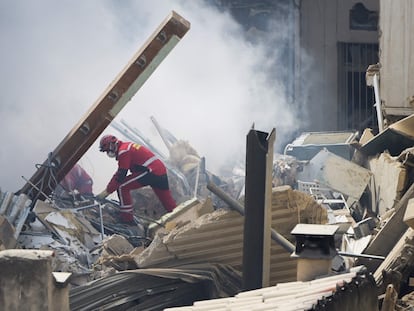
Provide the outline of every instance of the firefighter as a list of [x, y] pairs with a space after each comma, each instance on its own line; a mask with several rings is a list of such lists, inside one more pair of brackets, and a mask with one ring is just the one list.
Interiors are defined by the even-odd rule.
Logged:
[[64, 197], [70, 194], [78, 194], [84, 196], [93, 196], [93, 190], [92, 192], [93, 185], [93, 181], [91, 177], [79, 164], [75, 164], [72, 168], [66, 175], [63, 180], [59, 183], [59, 187], [55, 191], [60, 197]]
[[166, 210], [170, 212], [176, 207], [176, 203], [170, 192], [167, 174], [167, 170], [163, 162], [155, 156], [153, 152], [144, 146], [131, 142], [126, 142], [119, 140], [115, 135], [104, 135], [100, 141], [99, 150], [106, 153], [108, 157], [115, 158], [118, 162], [118, 168], [104, 190], [97, 195], [97, 199], [102, 200], [116, 190], [120, 201], [120, 220], [127, 223], [132, 223], [134, 214], [133, 203], [130, 191], [134, 189], [138, 189], [146, 186], [150, 186]]

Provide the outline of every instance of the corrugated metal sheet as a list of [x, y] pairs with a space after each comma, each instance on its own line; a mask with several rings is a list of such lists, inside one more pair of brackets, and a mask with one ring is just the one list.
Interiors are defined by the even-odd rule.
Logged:
[[[211, 213], [204, 215], [193, 222], [182, 227], [175, 229], [163, 236], [158, 235], [147, 249], [134, 259], [140, 268], [159, 267], [172, 267], [183, 264], [194, 263], [219, 263], [229, 265], [238, 270], [242, 271], [244, 217], [237, 212], [224, 209], [219, 209]], [[314, 223], [318, 224], [327, 222], [327, 213], [325, 209], [314, 201], [310, 196], [301, 192], [294, 190], [289, 186], [281, 186], [273, 189], [272, 198], [272, 228], [276, 230], [291, 242], [295, 242], [294, 238], [290, 233], [297, 223]], [[296, 280], [296, 262], [282, 246], [272, 241], [270, 270], [270, 284], [274, 284]]]
[[224, 265], [201, 264], [177, 267], [176, 269], [144, 269], [123, 271], [110, 276], [104, 277], [70, 290], [70, 307], [71, 311], [90, 310], [161, 310], [167, 307], [189, 305], [198, 300], [232, 296], [238, 293], [242, 282], [240, 273], [232, 268]]
[[360, 266], [352, 269], [350, 272], [326, 277], [306, 282], [289, 282], [273, 286], [250, 291], [242, 292], [232, 297], [200, 301], [194, 302], [192, 306], [168, 308], [163, 311], [182, 311], [186, 310], [199, 311], [217, 310], [230, 311], [241, 311], [278, 310], [282, 311], [307, 310], [320, 310], [351, 311], [355, 310], [374, 311], [378, 310], [377, 293], [376, 283], [372, 275], [368, 273], [364, 267]]

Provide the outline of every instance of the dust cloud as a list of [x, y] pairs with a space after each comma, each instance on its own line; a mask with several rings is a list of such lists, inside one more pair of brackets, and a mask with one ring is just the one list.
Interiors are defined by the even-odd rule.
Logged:
[[[191, 23], [190, 30], [164, 60], [117, 117], [141, 132], [162, 151], [166, 150], [150, 118], [154, 117], [160, 125], [169, 130], [176, 138], [188, 141], [206, 160], [207, 169], [216, 173], [234, 161], [244, 161], [246, 137], [253, 124], [256, 130], [269, 132], [276, 127], [277, 136], [296, 129], [295, 115], [287, 102], [283, 84], [271, 68], [275, 68], [277, 60], [269, 56], [266, 40], [254, 43], [246, 39], [245, 30], [225, 12], [209, 6], [200, 1], [130, 1], [70, 0], [59, 1], [49, 0], [29, 1], [0, 1], [1, 72], [0, 114], [2, 118], [0, 125], [3, 141], [0, 156], [1, 163], [0, 188], [4, 191], [18, 191], [36, 170], [35, 165], [43, 162], [95, 102], [116, 76], [159, 25], [173, 10]], [[101, 191], [117, 166], [115, 161], [98, 152], [96, 141], [80, 162], [95, 179], [94, 191]], [[118, 134], [110, 125], [104, 132]]]

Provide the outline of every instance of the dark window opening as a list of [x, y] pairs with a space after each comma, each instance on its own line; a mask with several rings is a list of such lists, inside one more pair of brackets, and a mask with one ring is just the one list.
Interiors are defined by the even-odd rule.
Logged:
[[379, 16], [377, 11], [371, 11], [366, 8], [360, 1], [354, 5], [350, 11], [350, 29], [359, 30], [376, 31], [378, 26], [378, 16]]
[[338, 129], [342, 130], [357, 130], [361, 132], [366, 128], [370, 128], [377, 132], [378, 126], [376, 117], [374, 88], [366, 85], [366, 71], [369, 65], [378, 63], [378, 44], [343, 43], [339, 43], [338, 48]]

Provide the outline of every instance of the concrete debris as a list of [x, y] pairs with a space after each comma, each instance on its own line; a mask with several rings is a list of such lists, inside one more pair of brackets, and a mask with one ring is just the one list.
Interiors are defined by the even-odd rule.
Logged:
[[[26, 204], [22, 195], [2, 194], [2, 210], [4, 214], [0, 215], [0, 238], [2, 249], [21, 248], [53, 251], [52, 269], [70, 275], [54, 275], [57, 284], [70, 284], [71, 306], [75, 309], [90, 299], [90, 289], [108, 284], [121, 273], [135, 271], [145, 274], [153, 269], [175, 269], [194, 264], [216, 263], [240, 273], [243, 263], [244, 198], [239, 175], [232, 177], [220, 177], [206, 170], [203, 165], [204, 161], [188, 143], [177, 140], [169, 146], [177, 158], [185, 158], [189, 161], [170, 160], [169, 165], [178, 172], [171, 175], [171, 186], [180, 203], [172, 213], [165, 213], [153, 193], [144, 188], [134, 193], [136, 226], [120, 224], [117, 218], [118, 203], [112, 200], [100, 205], [92, 199], [74, 202], [73, 207], [53, 202], [37, 200], [30, 210], [30, 199]], [[288, 282], [297, 282], [298, 261], [272, 234], [279, 235], [293, 245], [295, 241], [292, 231], [297, 224], [315, 224], [335, 226], [334, 242], [337, 253], [329, 262], [330, 272], [326, 277], [337, 275], [342, 282], [346, 273], [358, 266], [375, 275], [375, 282], [385, 295], [390, 276], [383, 271], [400, 276], [399, 288], [395, 280], [393, 289], [400, 294], [409, 294], [412, 266], [409, 255], [412, 250], [411, 241], [408, 237], [413, 193], [412, 180], [412, 149], [406, 148], [399, 156], [391, 156], [387, 151], [357, 162], [338, 155], [325, 148], [321, 148], [310, 160], [300, 160], [290, 155], [274, 155], [272, 175], [271, 221], [272, 237], [270, 263], [270, 285], [275, 286]], [[197, 297], [180, 292], [189, 304], [195, 309]], [[211, 183], [227, 195], [227, 199], [211, 189]], [[94, 303], [99, 307], [109, 302], [97, 297]], [[138, 293], [132, 291], [124, 297], [134, 307], [130, 299]], [[123, 305], [123, 299], [113, 299], [110, 304]], [[152, 283], [144, 283], [142, 290], [152, 288]], [[309, 303], [316, 304], [317, 296], [313, 295]], [[206, 295], [206, 299], [226, 297]], [[238, 288], [233, 294], [242, 290], [239, 279]], [[7, 202], [15, 202], [11, 209]], [[229, 204], [228, 197], [236, 203]], [[172, 286], [169, 280], [164, 286]], [[407, 258], [403, 262], [397, 258]]]
[[409, 227], [414, 228], [414, 198], [410, 198], [412, 199], [409, 199], [407, 205], [403, 220]]
[[377, 203], [378, 201], [376, 213], [380, 215], [384, 214], [388, 209], [392, 208], [393, 204], [401, 199], [408, 182], [407, 170], [405, 166], [394, 157], [393, 159], [387, 151], [382, 153], [377, 157], [370, 158], [368, 165], [369, 170], [373, 173], [375, 189], [373, 189], [373, 193], [376, 197]]
[[293, 156], [299, 160], [309, 160], [316, 156], [317, 153], [324, 149], [348, 160], [351, 160], [355, 149], [353, 144], [357, 142], [358, 131], [349, 132], [345, 131], [339, 132], [307, 132], [303, 133], [291, 143], [285, 146], [284, 154]]
[[10, 192], [2, 192], [0, 188], [0, 250], [14, 247], [16, 245], [15, 241], [18, 237], [23, 228], [30, 211], [30, 205], [32, 202], [28, 196], [24, 194], [16, 195]]
[[17, 242], [14, 236], [15, 229], [14, 228], [8, 221], [5, 217], [0, 215], [0, 250], [16, 248]]
[[414, 167], [414, 148], [408, 148], [401, 152], [401, 154], [396, 158], [404, 165], [406, 165], [410, 167]]
[[376, 75], [374, 74], [379, 75], [380, 71], [380, 64], [376, 63], [378, 64], [375, 64], [369, 65], [366, 71], [366, 83], [368, 86], [372, 86], [374, 85], [373, 80], [373, 76]]
[[273, 176], [272, 186], [275, 187], [285, 185], [290, 185], [291, 187], [295, 187], [297, 183], [297, 176], [298, 172], [302, 170], [304, 163], [293, 156], [276, 154], [274, 157], [273, 170]]
[[326, 149], [323, 149], [314, 156], [298, 175], [299, 180], [309, 182], [317, 181], [317, 183], [324, 185], [345, 195], [352, 198], [356, 201], [360, 199], [370, 180], [372, 173], [367, 169], [362, 167], [331, 152]]
[[398, 295], [405, 295], [411, 291], [412, 284], [410, 284], [412, 276], [412, 271], [414, 267], [414, 230], [409, 227], [402, 237], [389, 253], [384, 261], [378, 266], [373, 275], [377, 283], [381, 285], [381, 292], [384, 292], [386, 288], [389, 284], [393, 284]]
[[360, 151], [369, 156], [374, 156], [377, 154], [384, 153], [387, 149], [391, 156], [399, 156], [405, 149], [410, 148], [414, 145], [414, 129], [412, 125], [414, 121], [414, 114], [412, 114], [392, 124], [380, 134], [375, 136], [363, 145], [361, 146]]
[[0, 252], [0, 272], [1, 276], [0, 281], [0, 300], [3, 310], [44, 310], [69, 311], [69, 288], [67, 285], [67, 280], [70, 275], [65, 274], [64, 281], [60, 278], [62, 275], [54, 274], [53, 263], [55, 259], [53, 250], [33, 250], [9, 249]]
[[364, 219], [357, 223], [352, 227], [354, 234], [354, 236], [357, 240], [363, 237], [371, 235], [376, 226], [376, 222], [373, 218], [369, 217]]
[[[96, 270], [108, 270], [106, 267], [113, 268], [113, 270], [120, 271], [135, 269], [137, 268], [133, 257], [137, 255], [145, 249], [141, 246], [136, 248], [124, 237], [121, 235], [115, 234], [106, 238], [102, 243], [100, 252], [100, 256], [94, 264], [94, 269], [96, 274]], [[108, 271], [111, 272], [111, 269]]]
[[[408, 228], [408, 225], [403, 221], [407, 205], [409, 200], [414, 197], [414, 185], [412, 182], [410, 188], [405, 193], [401, 200], [395, 203], [392, 210], [389, 214], [388, 218], [378, 223], [378, 231], [373, 235], [373, 239], [364, 252], [376, 255], [387, 256], [402, 237]], [[375, 271], [381, 262], [375, 261], [371, 261], [360, 257], [357, 261], [361, 264], [367, 266], [370, 271]]]
[[[40, 310], [176, 310], [366, 310], [413, 310], [414, 290], [414, 114], [404, 115], [382, 129], [381, 101], [377, 102], [379, 133], [367, 127], [361, 135], [357, 131], [305, 132], [285, 147], [283, 154], [266, 153], [266, 191], [254, 191], [259, 196], [265, 198], [265, 219], [266, 235], [260, 225], [252, 228], [269, 243], [261, 245], [262, 251], [262, 288], [247, 290], [240, 275], [254, 252], [247, 252], [244, 242], [246, 223], [253, 216], [244, 208], [253, 206], [244, 193], [246, 167], [237, 162], [219, 175], [208, 170], [208, 160], [186, 141], [179, 139], [151, 118], [169, 153], [168, 157], [154, 147], [145, 136], [132, 126], [113, 119], [131, 97], [119, 96], [128, 89], [123, 87], [117, 91], [109, 88], [101, 98], [114, 106], [108, 110], [104, 101], [94, 108], [62, 142], [21, 190], [15, 193], [0, 191], [0, 303], [5, 310], [18, 310], [20, 304], [31, 305]], [[54, 193], [57, 179], [78, 160], [111, 121], [113, 126], [130, 140], [146, 146], [165, 162], [168, 170], [169, 186], [179, 206], [168, 214], [150, 188], [145, 187], [133, 192], [134, 224], [121, 223], [118, 216], [119, 202], [108, 200], [102, 202], [93, 197], [74, 196], [64, 202]], [[173, 11], [171, 23], [147, 43], [156, 44], [157, 49], [149, 49], [152, 55], [168, 38], [178, 39], [174, 29], [182, 36], [190, 25]], [[377, 74], [385, 75], [379, 62], [366, 71], [367, 83], [373, 85], [377, 93]], [[128, 66], [145, 66], [151, 55], [146, 53]], [[139, 78], [134, 70], [125, 72], [126, 77], [134, 73], [129, 82]], [[411, 105], [414, 97], [410, 93], [407, 99]], [[84, 147], [72, 150], [75, 143]], [[258, 170], [252, 170], [252, 175], [259, 176]], [[90, 118], [98, 115], [104, 118]]]
[[170, 146], [169, 150], [170, 154], [169, 158], [169, 162], [180, 170], [183, 174], [187, 176], [188, 180], [189, 173], [195, 169], [200, 165], [201, 159], [197, 152], [187, 141], [178, 140]]
[[[365, 44], [337, 43], [350, 35], [340, 22], [334, 27], [343, 39], [318, 40], [318, 45], [310, 44], [317, 37], [315, 32], [294, 33], [299, 29], [305, 29], [312, 16], [304, 14], [313, 4], [309, 1], [293, 1], [286, 12], [280, 5], [241, 1], [220, 1], [223, 9], [237, 8], [237, 19], [248, 16], [247, 35], [260, 39], [265, 29], [258, 23], [260, 15], [293, 17], [288, 51], [303, 43], [314, 49], [315, 64], [327, 62], [316, 52], [339, 46], [337, 55], [330, 55], [332, 59], [345, 57], [339, 64], [337, 87], [323, 93], [333, 112], [347, 117], [327, 121], [322, 107], [312, 107], [310, 126], [324, 128], [345, 128], [345, 131], [303, 132], [284, 148], [283, 154], [268, 153], [260, 164], [266, 163], [265, 191], [252, 191], [266, 203], [252, 205], [243, 188], [263, 172], [255, 166], [251, 175], [245, 172], [258, 159], [248, 158], [247, 165], [234, 163], [219, 174], [209, 170], [208, 160], [186, 141], [177, 138], [152, 117], [152, 121], [168, 151], [166, 156], [134, 127], [116, 120], [117, 115], [189, 29], [190, 23], [173, 11], [83, 117], [18, 192], [0, 192], [0, 306], [5, 310], [220, 310], [326, 310], [347, 311], [356, 310], [414, 310], [414, 145], [413, 44], [412, 35], [414, 6], [407, 0], [338, 3], [333, 7], [330, 0], [317, 5], [326, 11], [320, 24], [329, 28], [329, 12], [342, 12], [350, 18], [351, 37]], [[102, 202], [93, 197], [72, 196], [67, 201], [59, 200], [55, 191], [58, 183], [110, 124], [132, 142], [146, 146], [166, 163], [170, 187], [179, 207], [167, 214], [152, 190], [145, 187], [133, 192], [134, 223], [121, 223], [118, 214], [120, 203], [110, 200]], [[301, 57], [291, 57], [287, 76], [295, 78], [287, 93], [294, 99], [304, 99], [306, 88], [296, 86], [297, 78], [304, 74]], [[256, 253], [261, 253], [260, 266], [261, 288], [246, 291], [245, 273], [248, 262]], [[267, 242], [249, 239], [245, 231], [255, 209], [265, 210], [263, 221], [251, 230]], [[357, 61], [382, 51], [365, 72], [366, 84], [374, 88], [373, 94], [357, 89], [361, 75], [367, 66]], [[370, 115], [369, 109], [357, 108], [365, 101], [375, 103], [376, 115]], [[251, 252], [244, 242], [253, 240], [262, 252]], [[294, 105], [303, 116], [307, 107], [300, 102]], [[375, 128], [364, 128], [375, 119], [378, 124]], [[338, 94], [338, 105], [329, 103]], [[327, 65], [324, 72], [337, 72]], [[356, 124], [358, 131], [351, 129]]]
[[[150, 245], [141, 253], [135, 259], [138, 267], [142, 268], [157, 267], [168, 267], [197, 262], [219, 262], [241, 270], [243, 253], [243, 235], [244, 217], [237, 211], [233, 211], [228, 208], [221, 208], [203, 215], [181, 227], [174, 227], [170, 231], [160, 230]], [[325, 224], [328, 220], [327, 213], [325, 209], [309, 196], [288, 186], [275, 187], [272, 194], [272, 227], [292, 242], [295, 242], [290, 233], [297, 223], [306, 223]], [[276, 268], [271, 270], [270, 278], [272, 285], [284, 281], [291, 281], [296, 279], [296, 262], [282, 246], [275, 242], [271, 246], [272, 250], [271, 265]]]
[[101, 242], [100, 234], [89, 222], [85, 220], [84, 216], [69, 209], [63, 210], [58, 210], [49, 204], [42, 201], [37, 201], [33, 211], [36, 215], [36, 220], [27, 224], [26, 230], [19, 236], [18, 241], [19, 247], [25, 249], [34, 249], [53, 250], [55, 258], [53, 266], [56, 271], [71, 272], [72, 276], [70, 282], [77, 285], [84, 282], [89, 279], [92, 263], [96, 260], [90, 252], [95, 246]]
[[150, 236], [154, 236], [160, 231], [171, 231], [172, 229], [181, 227], [193, 221], [203, 215], [213, 212], [214, 208], [211, 198], [207, 198], [204, 202], [200, 202], [197, 198], [193, 198], [180, 204], [178, 207], [171, 212], [166, 214], [157, 221], [157, 223], [153, 223], [149, 224], [148, 228]]

